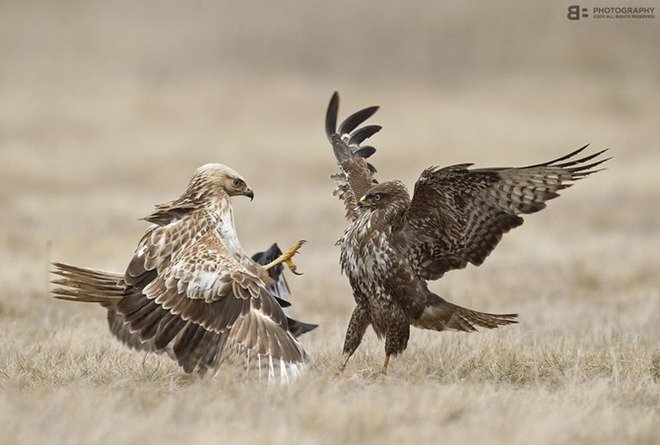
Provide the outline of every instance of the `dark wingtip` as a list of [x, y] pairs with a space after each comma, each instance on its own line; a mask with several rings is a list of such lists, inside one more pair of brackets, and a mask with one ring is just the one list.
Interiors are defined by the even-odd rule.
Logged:
[[528, 166], [530, 168], [550, 166], [558, 162], [566, 160], [575, 156], [585, 150], [591, 144], [586, 144], [578, 149], [565, 155], [559, 157], [550, 161]]
[[276, 296], [274, 296], [275, 299], [282, 308], [286, 308], [291, 306], [292, 305], [291, 302], [288, 301]]
[[356, 144], [361, 144], [365, 140], [369, 138], [380, 131], [383, 128], [379, 125], [368, 125], [357, 130], [353, 132], [348, 142], [349, 145]]
[[372, 146], [363, 146], [354, 152], [354, 154], [365, 159], [366, 159], [373, 155], [376, 151], [376, 149]]
[[325, 130], [329, 141], [332, 142], [332, 135], [336, 133], [338, 111], [339, 107], [339, 95], [337, 91], [335, 91], [332, 96], [328, 105], [325, 122]]
[[[276, 259], [282, 252], [277, 243], [273, 243], [267, 250], [260, 252], [255, 253], [252, 257], [251, 256], [252, 260], [261, 265], [265, 265]], [[268, 274], [273, 280], [278, 280], [283, 270], [283, 266], [279, 264], [268, 270]]]
[[317, 324], [307, 323], [301, 322], [302, 328], [300, 334], [303, 334], [314, 330], [320, 326]]
[[566, 170], [570, 171], [574, 178], [575, 179], [580, 179], [587, 176], [607, 169], [605, 167], [598, 169], [593, 170], [593, 168], [613, 158], [612, 157], [608, 157], [592, 163], [584, 165], [579, 165], [576, 167], [569, 168]]
[[376, 112], [380, 108], [377, 106], [371, 106], [358, 111], [352, 114], [343, 121], [339, 126], [338, 132], [340, 135], [349, 134], [356, 128], [364, 122]]
[[571, 166], [578, 164], [582, 164], [586, 162], [599, 156], [607, 151], [609, 149], [605, 149], [600, 151], [599, 151], [590, 155], [574, 160], [573, 160], [559, 164], [555, 164], [554, 166], [557, 166], [565, 168]]
[[289, 325], [289, 329], [293, 335], [297, 338], [301, 335], [311, 331], [315, 329], [320, 326], [317, 324], [307, 323], [303, 322], [287, 317], [288, 325]]
[[590, 175], [596, 173], [603, 171], [608, 170], [608, 168], [599, 168], [601, 169], [592, 170], [584, 172], [580, 172], [574, 175], [574, 180], [578, 180]]

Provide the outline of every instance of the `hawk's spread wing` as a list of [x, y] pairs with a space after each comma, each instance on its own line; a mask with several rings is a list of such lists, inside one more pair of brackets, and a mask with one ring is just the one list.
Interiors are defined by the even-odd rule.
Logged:
[[[256, 276], [250, 273], [228, 253], [218, 235], [205, 224], [195, 223], [194, 218], [186, 218], [167, 225], [154, 227], [143, 238], [126, 272], [124, 280], [130, 294], [122, 298], [117, 304], [117, 313], [123, 317], [133, 333], [139, 333], [140, 342], [152, 345], [155, 351], [168, 350], [188, 373], [196, 368], [203, 373], [209, 368], [216, 368], [229, 353], [251, 354], [255, 358], [267, 357], [289, 364], [303, 363], [304, 351], [289, 331], [286, 318], [279, 304]], [[208, 217], [201, 213], [200, 218]]]
[[380, 131], [381, 127], [377, 125], [369, 125], [357, 128], [377, 111], [378, 107], [374, 106], [363, 109], [349, 116], [337, 127], [337, 120], [339, 104], [338, 92], [334, 92], [327, 109], [325, 125], [327, 137], [332, 144], [335, 156], [342, 171], [331, 176], [338, 183], [334, 194], [344, 201], [347, 220], [355, 220], [359, 214], [358, 201], [376, 182], [373, 175], [377, 170], [365, 160], [375, 153], [375, 147], [361, 145], [365, 140]]
[[518, 215], [533, 213], [545, 208], [545, 202], [558, 196], [558, 191], [568, 187], [575, 181], [595, 172], [594, 167], [609, 159], [595, 159], [606, 150], [579, 159], [575, 157], [584, 150], [586, 146], [569, 154], [545, 163], [518, 168], [469, 169], [470, 164], [461, 164], [442, 168], [432, 167], [425, 170], [415, 185], [414, 195], [403, 228], [411, 249], [410, 256], [417, 274], [426, 279], [438, 279], [448, 270], [464, 268], [468, 262], [477, 265], [481, 264], [498, 243], [504, 233], [522, 224], [524, 220]]

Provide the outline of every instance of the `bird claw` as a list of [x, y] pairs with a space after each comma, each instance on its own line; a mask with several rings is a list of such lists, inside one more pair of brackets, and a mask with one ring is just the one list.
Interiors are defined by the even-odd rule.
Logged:
[[276, 259], [270, 263], [264, 266], [265, 269], [269, 269], [276, 265], [283, 263], [290, 269], [292, 273], [299, 276], [303, 274], [302, 272], [298, 272], [295, 264], [292, 259], [299, 251], [302, 246], [306, 243], [306, 240], [301, 240], [297, 242]]
[[287, 259], [283, 261], [292, 273], [299, 276], [304, 274], [302, 272], [298, 272], [297, 269], [297, 265], [291, 260], [293, 259]]

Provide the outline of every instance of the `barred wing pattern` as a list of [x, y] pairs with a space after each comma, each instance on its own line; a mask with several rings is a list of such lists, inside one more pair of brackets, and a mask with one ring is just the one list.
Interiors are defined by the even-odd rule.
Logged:
[[417, 274], [424, 279], [438, 279], [448, 270], [464, 268], [468, 263], [480, 265], [495, 247], [505, 233], [523, 223], [522, 214], [536, 213], [546, 207], [545, 202], [558, 196], [558, 191], [571, 186], [573, 182], [595, 172], [594, 168], [610, 158], [598, 158], [605, 150], [580, 158], [575, 158], [588, 147], [585, 146], [573, 152], [549, 162], [517, 168], [468, 169], [473, 164], [460, 164], [442, 168], [432, 167], [425, 170], [417, 182], [411, 204], [406, 214], [406, 220], [403, 228], [410, 245], [410, 257]]
[[377, 125], [360, 126], [379, 109], [376, 105], [358, 111], [347, 118], [337, 127], [337, 121], [339, 105], [339, 97], [336, 91], [332, 97], [327, 110], [325, 125], [327, 139], [332, 143], [335, 156], [342, 170], [330, 177], [336, 182], [336, 188], [332, 195], [338, 196], [344, 203], [346, 212], [346, 217], [349, 221], [353, 221], [359, 216], [358, 199], [377, 183], [374, 177], [376, 170], [374, 166], [365, 160], [377, 151], [374, 147], [360, 145], [367, 139], [380, 131], [381, 127]]
[[[110, 331], [118, 340], [130, 348], [139, 351], [159, 353], [160, 352], [170, 352], [168, 351], [156, 351], [153, 340], [150, 339], [143, 341], [140, 336], [140, 332], [131, 332], [130, 326], [123, 315], [118, 313], [113, 309], [109, 309], [107, 313], [107, 319]], [[176, 360], [172, 353], [169, 353], [172, 359]]]
[[402, 181], [389, 181], [377, 184], [373, 176], [375, 169], [364, 160], [376, 151], [371, 147], [361, 147], [363, 140], [379, 130], [379, 126], [358, 127], [376, 111], [375, 107], [364, 109], [348, 117], [337, 129], [338, 97], [336, 92], [332, 97], [326, 116], [326, 131], [341, 169], [340, 173], [334, 176], [338, 183], [337, 193], [344, 201], [349, 223], [340, 240], [342, 270], [349, 278], [356, 304], [346, 332], [341, 371], [358, 347], [368, 326], [372, 326], [378, 335], [385, 338], [385, 359], [382, 370], [386, 372], [390, 357], [405, 351], [410, 337], [410, 326], [439, 331], [449, 330], [474, 331], [481, 327], [490, 328], [516, 323], [517, 313], [495, 314], [476, 311], [450, 303], [428, 289], [427, 281], [441, 277], [447, 270], [464, 268], [468, 263], [481, 264], [506, 232], [523, 223], [522, 215], [541, 211], [547, 201], [558, 196], [558, 192], [595, 171], [596, 167], [607, 159], [598, 158], [603, 152], [581, 157], [585, 147], [549, 162], [520, 168], [469, 169], [472, 164], [459, 164], [443, 168], [431, 167], [425, 170], [416, 184], [412, 200]]
[[109, 309], [108, 319], [112, 333], [132, 348], [146, 351], [165, 352], [173, 358], [188, 372], [196, 371], [203, 375], [209, 370], [216, 370], [224, 360], [237, 358], [243, 362], [247, 372], [262, 372], [262, 362], [270, 379], [278, 368], [281, 380], [297, 376], [305, 359], [304, 350], [288, 329], [287, 319], [275, 296], [271, 294], [259, 278], [247, 270], [229, 253], [214, 228], [218, 225], [211, 213], [200, 210], [162, 226], [152, 226], [142, 239], [124, 276], [56, 263], [55, 273], [61, 276], [55, 283], [65, 287], [53, 289], [58, 298], [99, 303]]

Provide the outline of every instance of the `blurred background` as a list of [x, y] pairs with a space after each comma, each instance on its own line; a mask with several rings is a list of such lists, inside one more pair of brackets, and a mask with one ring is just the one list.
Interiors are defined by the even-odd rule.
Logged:
[[[194, 168], [206, 162], [223, 162], [242, 172], [257, 193], [254, 203], [236, 200], [238, 232], [249, 251], [265, 248], [275, 239], [285, 246], [301, 237], [310, 240], [298, 262], [307, 275], [297, 282], [311, 296], [299, 298], [304, 309], [321, 318], [336, 311], [343, 319], [351, 307], [347, 283], [338, 275], [336, 240], [344, 225], [340, 204], [331, 197], [334, 162], [322, 128], [326, 104], [333, 90], [342, 92], [342, 116], [373, 103], [383, 107], [374, 120], [385, 127], [372, 141], [380, 149], [375, 161], [382, 179], [402, 178], [410, 185], [427, 165], [473, 161], [480, 165], [517, 165], [550, 159], [589, 142], [596, 148], [612, 147], [611, 170], [587, 181], [552, 205], [562, 209], [531, 220], [538, 228], [524, 230], [508, 246], [536, 239], [538, 230], [593, 233], [596, 229], [619, 234], [627, 247], [631, 238], [643, 236], [638, 247], [624, 253], [646, 257], [656, 244], [660, 190], [657, 179], [660, 106], [660, 30], [657, 20], [567, 20], [564, 3], [508, 1], [494, 3], [426, 1], [382, 2], [319, 1], [297, 2], [126, 1], [98, 2], [64, 0], [55, 2], [2, 1], [0, 19], [0, 260], [4, 308], [29, 303], [16, 295], [44, 296], [47, 264], [54, 259], [122, 271], [146, 224], [137, 220], [155, 205], [181, 194]], [[345, 298], [326, 298], [327, 289], [345, 294]], [[612, 246], [611, 255], [625, 255]]]
[[[623, 442], [650, 443], [657, 432], [658, 380], [660, 373], [660, 180], [660, 20], [567, 20], [567, 2], [410, 0], [385, 2], [319, 1], [20, 1], [0, 0], [0, 390], [0, 425], [5, 442], [105, 443], [121, 424], [128, 443], [195, 437], [208, 433], [207, 442], [236, 431], [245, 443], [260, 429], [265, 444], [301, 436], [316, 444], [319, 430], [333, 444], [339, 433], [347, 441], [419, 436], [427, 442], [450, 434], [457, 442], [546, 443], [583, 443], [615, 434]], [[424, 167], [473, 161], [480, 166], [517, 166], [550, 160], [590, 142], [593, 150], [611, 147], [608, 169], [578, 184], [506, 237], [483, 266], [449, 274], [430, 288], [458, 304], [489, 312], [521, 312], [521, 325], [492, 333], [439, 335], [414, 331], [406, 357], [393, 363], [394, 385], [372, 385], [368, 374], [382, 358], [382, 345], [370, 334], [353, 363], [364, 380], [324, 380], [336, 362], [353, 301], [347, 280], [340, 275], [336, 242], [345, 225], [342, 206], [332, 195], [335, 163], [323, 129], [326, 104], [335, 89], [341, 93], [340, 118], [370, 104], [383, 106], [371, 121], [384, 127], [371, 141], [379, 150], [373, 159], [381, 180], [400, 178], [411, 187]], [[235, 199], [236, 223], [246, 251], [263, 250], [276, 240], [284, 247], [301, 238], [309, 241], [296, 261], [305, 276], [289, 278], [299, 318], [322, 326], [302, 339], [316, 369], [306, 387], [263, 405], [261, 398], [242, 398], [251, 387], [235, 389], [232, 381], [188, 386], [173, 362], [129, 352], [109, 336], [101, 308], [55, 301], [48, 296], [49, 264], [52, 260], [123, 272], [147, 224], [137, 219], [183, 192], [194, 169], [207, 162], [222, 162], [242, 173], [255, 192], [255, 200]], [[232, 418], [264, 408], [262, 415]], [[103, 419], [88, 408], [98, 406]], [[383, 409], [375, 415], [372, 401]]]

